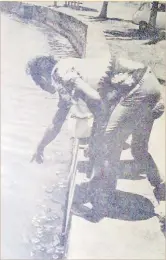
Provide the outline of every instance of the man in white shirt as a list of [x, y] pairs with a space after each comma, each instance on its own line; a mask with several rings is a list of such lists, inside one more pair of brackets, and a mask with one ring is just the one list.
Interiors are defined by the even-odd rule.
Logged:
[[[28, 71], [37, 85], [38, 85], [44, 90], [52, 94], [57, 91], [59, 95], [59, 108], [54, 117], [51, 125], [47, 130], [42, 138], [32, 159], [39, 163], [43, 163], [43, 153], [46, 146], [57, 137], [71, 107], [81, 100], [87, 105], [87, 112], [93, 113], [94, 119], [94, 124], [92, 133], [90, 154], [94, 157], [98, 171], [103, 171], [109, 189], [116, 184], [116, 178], [119, 165], [120, 155], [125, 141], [131, 133], [132, 139], [131, 150], [134, 157], [148, 171], [152, 167], [150, 154], [148, 152], [148, 143], [154, 120], [161, 116], [164, 110], [164, 106], [161, 99], [160, 85], [157, 79], [149, 67], [147, 67], [140, 63], [119, 59], [121, 60], [110, 59], [106, 65], [103, 65], [103, 61], [99, 59], [90, 60], [73, 58], [63, 59], [58, 61], [48, 55], [36, 58], [29, 62], [28, 67]], [[162, 181], [159, 175], [154, 177], [153, 172], [150, 176], [152, 185], [158, 189], [161, 185]]]

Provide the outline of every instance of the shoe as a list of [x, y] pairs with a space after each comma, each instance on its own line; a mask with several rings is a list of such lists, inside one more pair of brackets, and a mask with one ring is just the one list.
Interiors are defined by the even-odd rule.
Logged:
[[160, 219], [160, 224], [161, 230], [164, 234], [166, 237], [166, 216], [165, 216], [161, 218]]
[[166, 199], [166, 187], [165, 182], [163, 182], [161, 183], [155, 187], [154, 192], [154, 194], [157, 200], [160, 201], [165, 201]]
[[90, 211], [91, 213], [92, 208], [86, 205], [82, 204], [79, 205], [73, 204], [71, 209], [71, 213], [74, 215], [82, 217], [86, 216]]

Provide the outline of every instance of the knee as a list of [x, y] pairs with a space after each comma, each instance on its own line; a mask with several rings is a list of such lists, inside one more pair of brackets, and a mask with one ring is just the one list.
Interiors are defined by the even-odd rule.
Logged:
[[148, 159], [149, 157], [148, 148], [144, 147], [137, 147], [133, 146], [132, 148], [131, 146], [131, 153], [135, 160], [139, 161], [143, 161]]

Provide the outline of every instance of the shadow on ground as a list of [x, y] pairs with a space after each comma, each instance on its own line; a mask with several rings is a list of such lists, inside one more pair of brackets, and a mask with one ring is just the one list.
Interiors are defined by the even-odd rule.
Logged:
[[[156, 183], [160, 183], [161, 180], [160, 177], [159, 171], [156, 164], [153, 159], [151, 155], [149, 153], [149, 157], [147, 161], [147, 165], [146, 167], [142, 167], [142, 165], [138, 164], [139, 163], [134, 160], [121, 160], [119, 165], [118, 178], [119, 179], [139, 180], [144, 179], [147, 177], [152, 186], [156, 187]], [[78, 171], [81, 172], [87, 173], [88, 176], [86, 177], [90, 178], [89, 173], [89, 172], [91, 169], [91, 165], [86, 161], [82, 161], [78, 163]]]
[[76, 6], [72, 5], [74, 6], [70, 6], [66, 7], [74, 10], [82, 11], [93, 12], [98, 12], [98, 10], [94, 8], [91, 8], [83, 6], [78, 6], [80, 7]]
[[[105, 217], [123, 220], [134, 221], [145, 220], [151, 218], [156, 215], [154, 211], [154, 207], [150, 200], [141, 195], [136, 194], [117, 190], [114, 192], [103, 187], [102, 180], [100, 184], [100, 182], [91, 181], [89, 182], [85, 182], [80, 185], [76, 186], [74, 199], [73, 204], [73, 214], [77, 215], [84, 218], [89, 221], [93, 222], [97, 222]], [[141, 170], [137, 163], [133, 160], [129, 160], [121, 161], [118, 175], [118, 179], [140, 180], [147, 178], [154, 187], [159, 180], [160, 180], [160, 176], [156, 165], [152, 157], [149, 155], [148, 168]], [[88, 166], [87, 162], [79, 162], [78, 168], [80, 172], [86, 172], [89, 166]], [[156, 198], [159, 195], [155, 194]], [[157, 199], [160, 200], [159, 196]]]
[[[123, 22], [134, 23], [130, 20], [129, 20], [118, 18], [102, 18], [98, 16], [91, 16], [84, 14], [80, 14], [80, 16], [83, 16], [88, 18], [90, 20], [88, 21], [95, 22], [103, 22], [107, 21], [118, 22]], [[96, 11], [97, 13], [97, 10]]]
[[76, 186], [75, 194], [75, 198], [73, 204], [73, 214], [80, 216], [89, 221], [94, 223], [98, 222], [105, 217], [115, 219], [133, 221], [145, 220], [151, 218], [155, 216], [154, 207], [150, 200], [140, 195], [122, 191], [117, 190], [113, 193], [110, 192], [110, 195], [108, 196], [107, 192], [103, 189], [91, 186], [91, 191], [87, 191], [88, 189], [88, 185], [89, 184], [85, 183], [79, 186]]
[[150, 40], [147, 42], [143, 44], [147, 45], [150, 45], [155, 44], [161, 41], [166, 39], [165, 34], [165, 32], [160, 30], [152, 31], [143, 32], [138, 29], [129, 29], [126, 31], [108, 30], [104, 31], [106, 38], [110, 40], [128, 40], [126, 41], [133, 40]]
[[[104, 31], [106, 38], [110, 40], [150, 40], [147, 42], [143, 44], [148, 45], [152, 45], [157, 43], [161, 41], [166, 39], [166, 34], [164, 30], [157, 29], [155, 30], [140, 31], [139, 29], [129, 29], [126, 31], [108, 30]], [[125, 22], [129, 24], [133, 24], [132, 20], [128, 20], [120, 18], [101, 18], [98, 16], [91, 16], [80, 14], [80, 16], [83, 16], [93, 23], [94, 22], [101, 22], [109, 21], [113, 23], [116, 22], [120, 22], [124, 23]], [[122, 26], [123, 28], [123, 23]]]

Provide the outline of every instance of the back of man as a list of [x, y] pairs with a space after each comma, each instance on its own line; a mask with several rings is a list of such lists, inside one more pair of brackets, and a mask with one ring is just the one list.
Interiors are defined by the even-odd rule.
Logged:
[[52, 74], [54, 77], [54, 71], [56, 68], [56, 73], [62, 78], [63, 82], [67, 82], [71, 80], [73, 76], [73, 73], [77, 73], [88, 85], [94, 89], [99, 91], [103, 100], [111, 105], [116, 101], [130, 92], [140, 81], [146, 72], [147, 68], [144, 64], [124, 59], [115, 59], [110, 57], [107, 60], [99, 58], [93, 59], [84, 58], [86, 59], [72, 58], [68, 58], [62, 59], [58, 62], [53, 71]]
[[144, 64], [125, 59], [116, 59], [111, 57], [103, 60], [101, 58], [91, 59], [87, 58], [83, 59], [77, 58], [69, 58], [61, 59], [56, 66], [59, 74], [62, 78], [67, 79], [67, 74], [71, 72], [74, 69], [83, 79], [86, 82], [95, 89], [101, 88], [101, 82], [107, 83], [102, 80], [109, 76], [109, 86], [111, 89], [111, 85], [120, 84], [124, 83], [130, 86], [136, 84], [141, 78], [144, 74], [147, 68]]

